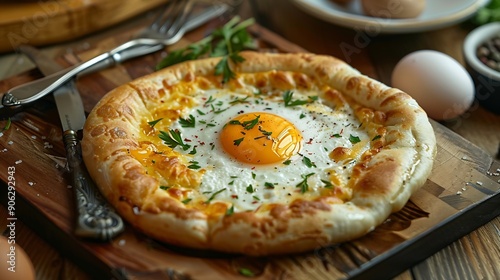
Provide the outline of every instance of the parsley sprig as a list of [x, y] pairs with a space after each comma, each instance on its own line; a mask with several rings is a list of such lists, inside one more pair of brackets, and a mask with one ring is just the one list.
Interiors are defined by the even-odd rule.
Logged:
[[173, 149], [178, 146], [181, 146], [184, 151], [188, 150], [191, 146], [187, 144], [184, 143], [181, 136], [179, 131], [177, 130], [172, 129], [168, 131], [170, 132], [160, 131], [159, 138], [164, 141], [167, 146]]
[[308, 191], [309, 187], [308, 182], [307, 182], [309, 177], [315, 174], [316, 173], [308, 173], [310, 174], [302, 175], [300, 176], [304, 179], [301, 182], [296, 185], [296, 187], [301, 189], [301, 193], [304, 193]]
[[193, 115], [189, 115], [189, 117], [187, 118], [180, 118], [179, 120], [179, 124], [183, 127], [189, 127], [194, 128], [196, 123], [195, 118]]
[[170, 52], [157, 66], [157, 70], [182, 62], [196, 59], [208, 56], [213, 57], [223, 57], [215, 67], [215, 75], [222, 75], [224, 83], [236, 76], [231, 67], [231, 62], [235, 64], [243, 62], [244, 58], [238, 53], [246, 49], [254, 48], [254, 42], [251, 36], [247, 31], [246, 28], [254, 23], [254, 19], [251, 18], [241, 22], [237, 15], [223, 26], [217, 29], [209, 36], [184, 48]]

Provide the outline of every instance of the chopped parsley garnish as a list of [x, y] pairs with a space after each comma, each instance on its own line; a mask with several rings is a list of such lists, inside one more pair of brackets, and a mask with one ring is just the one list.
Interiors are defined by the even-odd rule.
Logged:
[[188, 198], [181, 201], [183, 204], [186, 204], [190, 202], [191, 200], [192, 202], [192, 198]]
[[252, 179], [255, 179], [256, 178], [256, 174], [252, 172], [251, 173]]
[[301, 119], [305, 118], [307, 116], [303, 113], [301, 113], [299, 117]]
[[195, 126], [195, 117], [193, 115], [189, 115], [189, 118], [186, 119], [182, 118], [179, 119], [179, 124], [183, 127], [190, 127], [194, 128]]
[[249, 130], [253, 128], [254, 126], [258, 124], [260, 117], [260, 115], [257, 115], [255, 119], [247, 121], [246, 121], [240, 124], [244, 127], [245, 130]]
[[171, 188], [172, 187], [168, 186], [161, 185], [159, 188], [163, 190], [167, 190]]
[[302, 105], [310, 103], [317, 100], [319, 98], [316, 96], [308, 96], [308, 99], [306, 100], [293, 100], [293, 96], [294, 92], [290, 90], [288, 90], [284, 92], [283, 97], [285, 105], [285, 107], [289, 107]]
[[316, 167], [315, 163], [311, 161], [308, 157], [304, 156], [302, 160], [302, 161], [306, 166], [310, 168], [312, 167]]
[[229, 216], [233, 215], [234, 213], [234, 205], [230, 205], [232, 206], [226, 210], [226, 215]]
[[254, 189], [252, 185], [250, 184], [251, 185], [247, 186], [246, 191], [250, 193], [253, 193], [254, 191]]
[[200, 115], [205, 115], [207, 114], [202, 111], [198, 109], [197, 108], [197, 113]]
[[172, 129], [168, 131], [170, 132], [160, 131], [159, 138], [164, 141], [167, 145], [169, 147], [173, 149], [178, 146], [181, 146], [184, 151], [188, 150], [191, 146], [187, 144], [184, 143], [181, 136], [179, 131], [177, 130]]
[[213, 127], [217, 125], [210, 123], [205, 122], [207, 121], [201, 120], [198, 122], [205, 125], [208, 127]]
[[371, 140], [373, 141], [377, 140], [381, 138], [381, 135], [377, 135]]
[[301, 175], [301, 176], [303, 179], [300, 183], [295, 186], [299, 188], [301, 189], [301, 193], [304, 193], [308, 191], [308, 183], [307, 181], [309, 177], [315, 174], [316, 173], [310, 173], [306, 175]]
[[244, 139], [244, 137], [234, 140], [233, 141], [234, 145], [239, 146], [240, 144]]
[[360, 138], [356, 136], [350, 135], [349, 140], [352, 144], [355, 144], [361, 142]]
[[268, 136], [272, 135], [272, 132], [267, 131], [263, 130], [260, 126], [259, 129], [259, 130], [264, 136]]
[[164, 118], [159, 118], [159, 119], [147, 122], [151, 127], [153, 127]]
[[249, 97], [250, 96], [245, 96], [247, 97], [241, 98], [237, 97], [233, 100], [228, 103], [230, 104], [246, 103], [249, 103], [249, 101], [247, 100]]
[[260, 198], [254, 195], [255, 196], [251, 196], [255, 199], [253, 200], [260, 201]]
[[333, 134], [332, 137], [337, 138], [341, 138], [342, 136], [340, 134], [336, 133], [337, 134]]
[[193, 146], [193, 149], [187, 154], [194, 155], [197, 153], [196, 146]]
[[291, 164], [291, 160], [289, 159], [285, 161], [282, 163], [285, 165], [290, 165]]
[[213, 96], [209, 96], [208, 100], [205, 102], [205, 106], [206, 105], [213, 103], [216, 99], [213, 98]]
[[264, 185], [266, 188], [270, 189], [274, 189], [275, 188], [274, 184], [269, 182], [265, 182]]
[[219, 114], [229, 109], [229, 107], [224, 109], [216, 109], [212, 104], [211, 107], [214, 114]]
[[210, 203], [217, 195], [226, 190], [226, 188], [224, 188], [212, 194], [207, 201], [205, 201], [206, 204]]
[[321, 180], [321, 182], [322, 182], [326, 185], [323, 187], [328, 188], [333, 188], [333, 184], [329, 181], [325, 180]]
[[190, 165], [186, 166], [190, 169], [199, 169], [202, 167], [198, 164], [200, 163], [196, 161], [189, 161]]

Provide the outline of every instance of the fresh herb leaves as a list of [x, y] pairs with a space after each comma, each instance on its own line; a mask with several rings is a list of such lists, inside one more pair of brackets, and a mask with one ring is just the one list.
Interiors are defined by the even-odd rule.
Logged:
[[491, 0], [488, 4], [480, 8], [472, 19], [472, 22], [477, 25], [482, 25], [491, 22], [495, 22], [500, 20], [500, 0]]
[[178, 146], [181, 146], [184, 151], [188, 150], [191, 146], [187, 144], [184, 143], [181, 136], [179, 131], [177, 130], [172, 129], [168, 131], [170, 132], [160, 131], [159, 138], [165, 142], [167, 146], [173, 149]]
[[234, 213], [234, 205], [230, 205], [232, 206], [226, 210], [226, 215], [229, 216], [233, 215]]
[[248, 121], [244, 121], [243, 123], [240, 124], [244, 127], [245, 130], [249, 130], [253, 128], [254, 127], [259, 123], [260, 115], [257, 115], [256, 118]]
[[244, 58], [238, 53], [243, 50], [254, 48], [254, 41], [246, 29], [246, 28], [254, 23], [254, 19], [251, 18], [241, 22], [239, 17], [235, 17], [221, 27], [217, 29], [209, 36], [187, 47], [172, 52], [167, 56], [157, 65], [157, 69], [161, 69], [184, 61], [197, 59], [208, 56], [213, 57], [223, 57], [215, 67], [215, 75], [221, 75], [224, 83], [235, 77], [235, 73], [231, 68], [231, 63], [237, 64], [243, 62]]
[[315, 163], [311, 161], [308, 157], [304, 156], [302, 160], [302, 161], [308, 168], [315, 167], [316, 167]]
[[254, 189], [252, 185], [251, 184], [247, 186], [246, 191], [250, 193], [253, 193], [254, 191]]
[[352, 144], [355, 144], [361, 142], [360, 138], [357, 136], [350, 135], [349, 140]]
[[328, 188], [333, 188], [333, 184], [329, 181], [325, 180], [321, 180], [321, 182], [322, 182], [326, 185], [323, 187]]
[[267, 189], [274, 189], [275, 188], [274, 184], [269, 182], [265, 182], [264, 185]]
[[233, 144], [236, 146], [239, 146], [244, 139], [244, 137], [240, 138], [235, 140], [233, 140]]
[[188, 115], [190, 116], [186, 119], [182, 118], [179, 119], [179, 124], [183, 127], [189, 127], [194, 128], [195, 126], [195, 117], [192, 115]]
[[159, 119], [148, 122], [147, 123], [152, 127], [153, 127], [164, 118], [159, 118]]
[[190, 169], [199, 169], [202, 167], [199, 164], [199, 162], [192, 160], [194, 161], [189, 161], [190, 165], [186, 166]]

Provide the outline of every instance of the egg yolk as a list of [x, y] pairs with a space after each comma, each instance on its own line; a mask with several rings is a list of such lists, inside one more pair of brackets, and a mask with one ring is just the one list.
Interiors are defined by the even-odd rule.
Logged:
[[242, 163], [255, 164], [271, 164], [285, 161], [300, 151], [302, 136], [292, 123], [281, 117], [276, 115], [263, 112], [252, 112], [254, 113], [241, 114], [234, 118], [225, 125], [220, 135], [221, 144], [225, 151]]

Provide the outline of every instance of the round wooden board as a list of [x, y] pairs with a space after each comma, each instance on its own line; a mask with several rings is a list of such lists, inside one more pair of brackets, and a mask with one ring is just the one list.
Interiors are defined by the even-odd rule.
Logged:
[[105, 28], [140, 14], [161, 4], [168, 0], [70, 0], [8, 1], [0, 0], [0, 53], [12, 51], [20, 44], [27, 44], [39, 46], [68, 41]]

